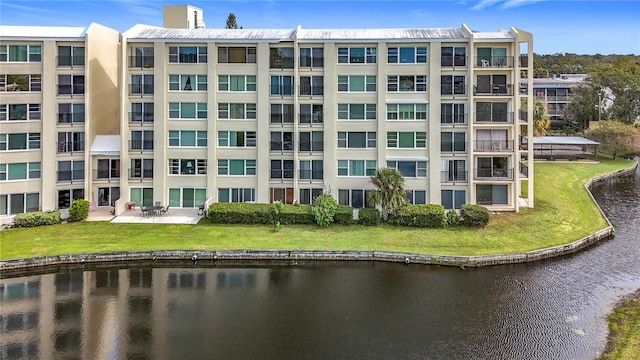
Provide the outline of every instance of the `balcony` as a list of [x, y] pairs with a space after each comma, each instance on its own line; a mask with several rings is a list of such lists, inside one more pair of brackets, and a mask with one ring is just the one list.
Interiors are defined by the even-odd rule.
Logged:
[[300, 146], [299, 151], [302, 152], [323, 152], [323, 141], [300, 141]]
[[441, 142], [441, 152], [444, 153], [466, 153], [467, 151], [467, 142]]
[[513, 124], [513, 112], [497, 111], [499, 112], [475, 112], [474, 123], [483, 124], [489, 123], [494, 124], [492, 123], [505, 124]]
[[114, 181], [119, 181], [120, 177], [120, 170], [118, 169], [94, 169], [93, 174], [93, 180], [98, 181], [105, 181], [109, 182]]
[[447, 114], [441, 113], [441, 125], [446, 125], [444, 126], [451, 125], [453, 126], [458, 125], [467, 125], [468, 121], [468, 116], [465, 112], [465, 114]]
[[452, 171], [441, 171], [441, 183], [467, 183], [468, 179], [468, 172], [466, 171], [461, 171], [456, 170]]
[[148, 69], [150, 69], [154, 67], [154, 57], [152, 56], [129, 56], [129, 68]]
[[441, 85], [441, 95], [466, 95], [467, 93], [467, 85], [465, 84], [460, 84], [458, 85]]
[[519, 112], [519, 121], [522, 123], [527, 123], [528, 121], [528, 112], [525, 110], [520, 109]]
[[450, 56], [441, 56], [441, 67], [466, 67], [467, 61], [467, 56], [457, 55], [452, 55]]
[[80, 170], [71, 170], [57, 171], [57, 182], [59, 183], [64, 182], [68, 182], [73, 183], [74, 181], [77, 182], [83, 182], [84, 180], [84, 169]]
[[142, 152], [149, 151], [153, 151], [153, 140], [130, 140], [129, 143], [129, 150], [132, 151], [138, 151]]
[[293, 85], [270, 85], [270, 95], [273, 96], [292, 96], [293, 94]]
[[528, 178], [528, 166], [522, 162], [519, 162], [519, 169], [520, 177], [523, 178]]
[[139, 181], [148, 180], [152, 180], [153, 178], [153, 169], [148, 169], [136, 168], [130, 169], [132, 168], [128, 169], [129, 180], [141, 180]]
[[299, 179], [302, 180], [323, 180], [323, 170], [299, 170]]
[[514, 150], [514, 144], [513, 140], [476, 140], [475, 142], [474, 151], [479, 152], [510, 152]]
[[502, 181], [506, 181], [513, 180], [513, 169], [503, 168], [482, 168], [474, 170], [474, 180], [487, 180]]
[[481, 84], [474, 86], [474, 95], [482, 95], [503, 96], [509, 96], [513, 95], [513, 84]]
[[129, 87], [129, 95], [138, 95], [142, 96], [149, 95], [153, 95], [154, 93], [154, 86], [151, 84], [130, 84]]
[[293, 124], [294, 122], [293, 114], [274, 113], [270, 113], [270, 124]]
[[526, 55], [520, 55], [519, 57], [519, 61], [520, 67], [528, 67], [528, 56]]
[[283, 170], [279, 169], [270, 169], [270, 179], [274, 180], [289, 179], [293, 179], [294, 175], [294, 170], [292, 169], [287, 169]]
[[58, 124], [66, 124], [70, 125], [79, 124], [84, 124], [85, 120], [85, 113], [83, 112], [79, 112], [77, 113], [57, 113], [58, 119]]
[[514, 56], [492, 56], [490, 57], [477, 57], [474, 66], [476, 68], [512, 68], [514, 65]]
[[81, 55], [77, 56], [57, 56], [57, 67], [67, 67], [71, 68], [76, 67], [84, 67], [85, 65], [85, 59], [84, 55]]
[[300, 96], [322, 96], [323, 94], [323, 86], [322, 86], [301, 85], [299, 91]]
[[300, 113], [299, 118], [299, 123], [302, 124], [323, 124], [323, 115], [322, 113], [318, 114]]
[[270, 57], [270, 69], [293, 69], [294, 67], [294, 58], [292, 57], [285, 57], [274, 56]]
[[69, 154], [78, 153], [84, 153], [85, 147], [85, 142], [83, 141], [58, 141], [57, 144], [57, 152], [58, 154], [63, 153], [71, 153]]
[[68, 95], [72, 97], [75, 96], [84, 95], [85, 91], [85, 85], [83, 84], [58, 84], [57, 87], [58, 90], [57, 95], [62, 96]]
[[152, 124], [154, 121], [154, 113], [152, 112], [129, 112], [129, 123], [132, 124], [142, 125], [147, 124]]

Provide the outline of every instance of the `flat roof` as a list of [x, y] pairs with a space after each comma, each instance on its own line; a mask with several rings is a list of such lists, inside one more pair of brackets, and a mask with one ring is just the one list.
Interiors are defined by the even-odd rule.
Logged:
[[121, 139], [121, 135], [96, 135], [90, 150], [90, 155], [116, 156], [120, 155]]
[[51, 26], [24, 26], [2, 25], [0, 27], [0, 38], [5, 38], [9, 39], [14, 38], [18, 39], [31, 38], [35, 39], [52, 38], [84, 38], [87, 27], [73, 27]]
[[533, 137], [533, 145], [600, 145], [600, 143], [586, 138], [574, 136], [542, 136], [538, 137]]

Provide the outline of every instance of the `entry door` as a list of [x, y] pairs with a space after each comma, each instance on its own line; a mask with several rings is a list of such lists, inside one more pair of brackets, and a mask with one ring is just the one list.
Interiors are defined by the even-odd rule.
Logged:
[[119, 187], [100, 187], [97, 192], [98, 206], [115, 206], [115, 202], [120, 198], [120, 191]]

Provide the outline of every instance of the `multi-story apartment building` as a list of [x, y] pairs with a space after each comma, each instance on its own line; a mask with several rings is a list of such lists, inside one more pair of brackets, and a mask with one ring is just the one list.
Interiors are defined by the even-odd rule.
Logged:
[[[584, 81], [588, 75], [585, 74], [552, 74], [547, 78], [533, 78], [533, 94], [535, 98], [541, 101], [545, 104], [547, 111], [552, 123], [552, 127], [557, 129], [564, 126], [564, 112], [570, 101], [573, 94], [573, 88]], [[521, 91], [526, 92], [527, 86], [525, 79], [521, 79]]]
[[[369, 180], [376, 168], [395, 167], [405, 176], [407, 196], [412, 203], [440, 203], [449, 209], [458, 209], [464, 203], [479, 203], [493, 210], [518, 210], [520, 206], [533, 206], [532, 150], [520, 150], [518, 138], [523, 130], [532, 139], [532, 109], [520, 109], [520, 97], [531, 97], [531, 92], [516, 91], [522, 73], [527, 74], [528, 89], [532, 89], [532, 34], [516, 29], [494, 32], [475, 32], [466, 27], [443, 29], [262, 30], [240, 29], [204, 29], [202, 10], [188, 6], [166, 6], [163, 27], [136, 25], [121, 35], [94, 24], [85, 32], [79, 28], [69, 39], [37, 33], [29, 37], [0, 26], [0, 51], [15, 46], [39, 46], [39, 61], [30, 61], [31, 47], [27, 61], [4, 62], [2, 74], [42, 74], [38, 85], [19, 99], [14, 94], [3, 96], [2, 107], [42, 103], [38, 117], [2, 122], [2, 137], [25, 137], [25, 146], [2, 148], [1, 168], [24, 168], [19, 176], [3, 172], [0, 209], [5, 216], [38, 208], [46, 210], [67, 207], [70, 199], [81, 196], [100, 206], [114, 206], [119, 214], [127, 203], [148, 204], [159, 202], [175, 207], [192, 208], [202, 201], [217, 202], [234, 201], [308, 203], [318, 194], [328, 191], [342, 204], [358, 207], [368, 206], [367, 195], [373, 188]], [[83, 46], [86, 59], [83, 67], [60, 68], [54, 60], [67, 54], [66, 46]], [[73, 95], [78, 75], [87, 81], [85, 96]], [[528, 180], [528, 199], [520, 199], [521, 180]], [[31, 147], [32, 132], [40, 135], [40, 147]], [[73, 120], [81, 111], [79, 103], [85, 103], [83, 122]], [[21, 195], [23, 207], [14, 206]]]

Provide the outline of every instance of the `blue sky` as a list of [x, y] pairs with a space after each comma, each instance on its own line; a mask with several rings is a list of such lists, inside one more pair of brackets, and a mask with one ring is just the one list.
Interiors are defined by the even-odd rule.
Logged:
[[640, 54], [640, 0], [614, 1], [488, 0], [412, 1], [345, 0], [341, 1], [308, 0], [304, 1], [280, 0], [213, 0], [203, 1], [111, 0], [24, 1], [16, 0], [0, 0], [0, 25], [88, 26], [93, 21], [123, 31], [138, 23], [162, 26], [162, 4], [190, 4], [204, 9], [204, 20], [208, 28], [223, 28], [229, 13], [233, 12], [243, 28], [295, 28], [298, 24], [305, 28], [348, 28], [459, 27], [463, 22], [472, 29], [480, 31], [493, 31], [515, 27], [532, 32], [534, 36], [534, 52], [541, 54], [561, 53], [594, 54]]

